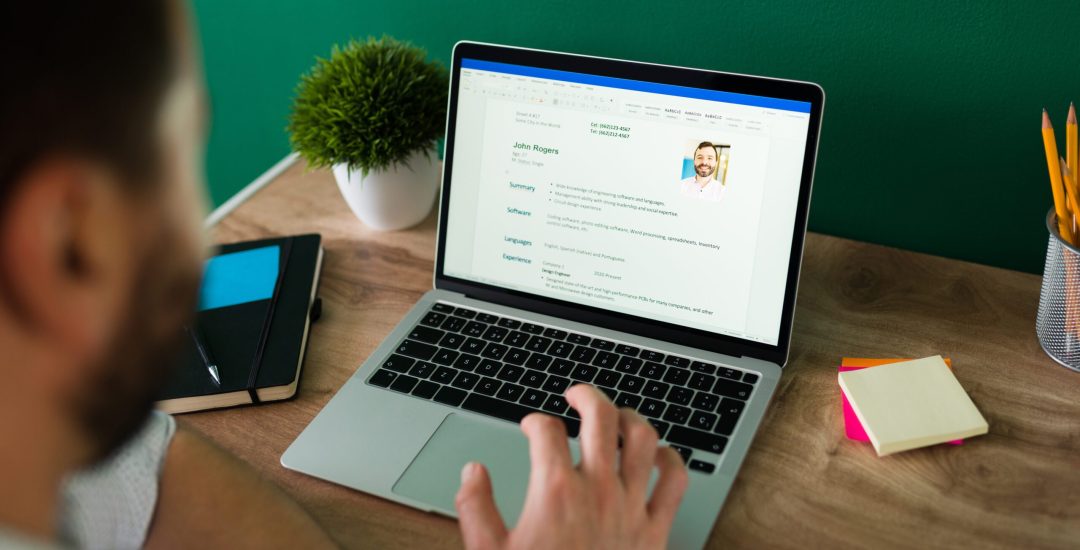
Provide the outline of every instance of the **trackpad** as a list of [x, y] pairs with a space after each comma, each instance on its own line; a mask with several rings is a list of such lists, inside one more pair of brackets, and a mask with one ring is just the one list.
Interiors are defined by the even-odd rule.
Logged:
[[527, 440], [516, 425], [497, 422], [451, 413], [443, 422], [393, 487], [393, 492], [402, 496], [424, 502], [446, 513], [455, 514], [454, 500], [460, 485], [460, 473], [466, 462], [475, 461], [485, 465], [492, 479], [495, 501], [507, 525], [511, 527], [516, 524], [526, 495], [530, 464]]

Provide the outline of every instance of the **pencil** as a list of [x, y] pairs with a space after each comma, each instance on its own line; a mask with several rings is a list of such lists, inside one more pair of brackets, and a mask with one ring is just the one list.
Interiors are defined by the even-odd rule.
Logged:
[[[1078, 128], [1074, 103], [1070, 102], [1066, 126], [1066, 135], [1067, 145], [1066, 157], [1068, 169], [1071, 176], [1064, 177], [1064, 183], [1066, 194], [1071, 196], [1075, 196], [1079, 189], [1077, 180]], [[1077, 218], [1080, 214], [1080, 210], [1076, 209], [1075, 205], [1072, 205], [1072, 221], [1075, 229]]]
[[1042, 133], [1047, 161], [1059, 231], [1061, 238], [1071, 245], [1076, 244], [1072, 234], [1067, 209], [1065, 191], [1063, 185], [1061, 168], [1058, 161], [1059, 156], [1051, 122], [1047, 112], [1043, 108], [1042, 121]]

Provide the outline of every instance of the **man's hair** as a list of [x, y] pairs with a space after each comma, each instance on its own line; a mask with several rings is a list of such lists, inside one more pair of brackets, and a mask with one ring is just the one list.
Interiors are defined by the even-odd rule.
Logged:
[[155, 132], [159, 107], [171, 80], [176, 59], [171, 17], [174, 10], [168, 0], [90, 1], [66, 3], [35, 0], [7, 2], [0, 10], [0, 46], [4, 61], [4, 81], [0, 88], [0, 206], [5, 205], [15, 183], [34, 164], [50, 154], [75, 155], [102, 162], [126, 183], [147, 183], [155, 177], [159, 162]]
[[714, 154], [718, 153], [716, 145], [709, 141], [704, 141], [700, 143], [697, 146], [694, 151], [696, 156], [696, 152], [701, 149], [706, 147], [714, 149]]

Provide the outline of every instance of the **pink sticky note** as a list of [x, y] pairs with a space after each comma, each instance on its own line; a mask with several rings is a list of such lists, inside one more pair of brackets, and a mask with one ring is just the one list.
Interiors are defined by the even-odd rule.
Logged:
[[[842, 389], [840, 393], [842, 400], [842, 407], [846, 436], [850, 439], [858, 441], [870, 441], [869, 437], [850, 404]], [[860, 370], [868, 367], [857, 367], [839, 366], [837, 371], [842, 372], [856, 370]], [[958, 445], [963, 444], [963, 439], [948, 442], [949, 444]]]

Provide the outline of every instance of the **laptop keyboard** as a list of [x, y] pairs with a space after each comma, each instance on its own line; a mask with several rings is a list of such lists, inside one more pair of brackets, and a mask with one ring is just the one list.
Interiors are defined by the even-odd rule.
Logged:
[[678, 451], [691, 469], [707, 473], [715, 472], [717, 460], [723, 453], [758, 378], [757, 374], [554, 328], [437, 302], [368, 379], [369, 384], [516, 423], [532, 412], [542, 411], [562, 419], [570, 437], [578, 437], [580, 418], [562, 397], [567, 388], [578, 383], [590, 384], [607, 394], [618, 407], [631, 407], [643, 415], [657, 431], [661, 439]]

